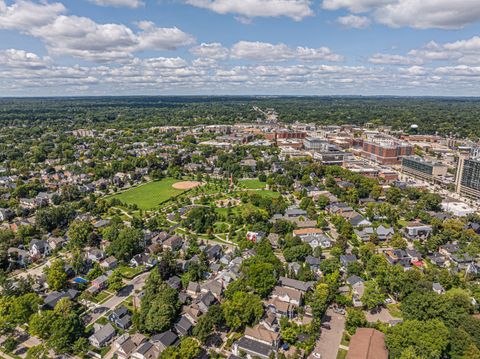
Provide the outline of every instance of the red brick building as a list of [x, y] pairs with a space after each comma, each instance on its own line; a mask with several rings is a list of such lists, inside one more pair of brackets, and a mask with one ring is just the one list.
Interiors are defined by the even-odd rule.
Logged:
[[393, 139], [368, 139], [363, 142], [362, 156], [380, 164], [391, 165], [396, 165], [401, 163], [401, 158], [407, 156], [413, 155], [413, 146], [406, 142]]

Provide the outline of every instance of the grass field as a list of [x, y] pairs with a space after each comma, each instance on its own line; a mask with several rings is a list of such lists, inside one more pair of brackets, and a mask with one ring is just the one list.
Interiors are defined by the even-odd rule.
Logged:
[[263, 189], [266, 187], [266, 183], [264, 182], [262, 182], [257, 179], [246, 179], [244, 180], [240, 180], [239, 183], [240, 186], [247, 189]]
[[248, 191], [248, 192], [260, 195], [264, 197], [271, 198], [277, 198], [281, 196], [281, 193], [269, 190], [261, 190], [257, 191]]
[[151, 210], [156, 208], [163, 202], [171, 198], [184, 192], [184, 190], [181, 190], [172, 188], [172, 184], [176, 183], [181, 181], [174, 179], [165, 179], [158, 181], [150, 182], [144, 185], [130, 189], [112, 196], [112, 198], [116, 198], [127, 204], [136, 204], [141, 210]]

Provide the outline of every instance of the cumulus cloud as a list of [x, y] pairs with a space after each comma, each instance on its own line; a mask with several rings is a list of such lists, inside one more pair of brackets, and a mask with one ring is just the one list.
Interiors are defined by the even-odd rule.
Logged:
[[231, 52], [231, 58], [265, 61], [274, 61], [297, 60], [307, 61], [322, 60], [336, 62], [345, 60], [343, 56], [333, 53], [328, 47], [313, 48], [301, 47], [291, 48], [284, 44], [274, 44], [263, 42], [240, 41], [233, 45]]
[[34, 69], [39, 69], [47, 67], [51, 61], [51, 59], [47, 57], [41, 58], [37, 54], [29, 52], [23, 50], [11, 49], [0, 51], [0, 63], [5, 67], [13, 68]]
[[34, 27], [42, 26], [47, 24], [54, 20], [59, 15], [65, 12], [66, 9], [62, 3], [36, 3], [25, 0], [18, 0], [9, 6], [8, 7], [4, 0], [0, 0], [0, 29], [14, 29], [26, 31]]
[[88, 0], [96, 5], [103, 6], [122, 7], [137, 8], [145, 5], [144, 1], [138, 0]]
[[370, 24], [371, 22], [369, 18], [364, 16], [349, 15], [337, 18], [337, 22], [341, 25], [348, 28], [362, 29], [367, 28]]
[[408, 0], [324, 0], [321, 6], [325, 9], [330, 10], [346, 9], [354, 13], [363, 13], [370, 12], [372, 16], [377, 22], [394, 28], [401, 27], [410, 27], [420, 29], [436, 28], [443, 29], [457, 29], [480, 20], [480, 7], [477, 0]]
[[278, 17], [283, 16], [291, 18], [296, 21], [302, 20], [304, 18], [314, 14], [311, 8], [311, 0], [185, 0], [186, 3], [193, 6], [210, 10], [220, 14], [232, 14], [241, 15], [240, 19], [250, 18], [257, 17]]
[[378, 53], [371, 56], [368, 60], [370, 63], [375, 64], [401, 65], [423, 64], [423, 62], [420, 58], [409, 57], [400, 55], [384, 54]]
[[225, 48], [219, 43], [201, 43], [201, 44], [190, 49], [190, 51], [192, 54], [201, 58], [205, 58], [217, 60], [223, 60], [229, 57], [229, 49]]
[[[175, 27], [167, 28], [157, 27], [153, 22], [143, 21], [137, 24], [138, 32], [125, 25], [113, 23], [99, 24], [89, 18], [63, 14], [65, 10], [64, 6], [58, 3], [36, 3], [24, 0], [20, 0], [9, 6], [0, 0], [0, 28], [9, 29], [16, 29], [33, 36], [39, 38], [43, 41], [51, 55], [66, 55], [90, 61], [123, 61], [128, 58], [132, 58], [135, 52], [150, 50], [174, 50], [179, 47], [192, 44], [195, 40], [192, 36]], [[126, 3], [126, 0], [117, 0], [109, 3]]]

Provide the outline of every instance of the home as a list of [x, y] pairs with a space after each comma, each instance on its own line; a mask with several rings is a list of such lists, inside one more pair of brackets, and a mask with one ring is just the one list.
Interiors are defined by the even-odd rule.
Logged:
[[44, 306], [49, 309], [54, 309], [57, 303], [63, 298], [67, 298], [71, 300], [77, 298], [80, 293], [76, 290], [72, 289], [69, 289], [69, 290], [62, 292], [53, 291], [47, 295], [44, 299]]
[[171, 288], [176, 290], [180, 290], [182, 285], [181, 280], [178, 276], [171, 276], [166, 282]]
[[242, 357], [253, 358], [269, 359], [274, 350], [270, 345], [259, 342], [256, 340], [243, 336], [237, 341], [233, 343], [232, 350], [233, 354], [238, 357]]
[[38, 258], [50, 255], [51, 250], [47, 242], [43, 240], [34, 239], [30, 241], [29, 248], [29, 252], [32, 258]]
[[443, 294], [445, 293], [445, 289], [444, 288], [440, 283], [436, 282], [435, 281], [432, 285], [432, 289], [435, 293], [439, 294]]
[[211, 305], [213, 305], [216, 301], [216, 299], [213, 294], [209, 291], [208, 292], [201, 295], [195, 302], [195, 303], [198, 307], [202, 313], [206, 313]]
[[179, 320], [179, 321], [174, 324], [174, 328], [178, 335], [181, 336], [185, 336], [190, 334], [194, 323], [191, 322], [186, 315], [182, 315]]
[[87, 253], [87, 259], [94, 262], [100, 262], [101, 260], [105, 258], [105, 253], [101, 250], [97, 248], [91, 248]]
[[265, 236], [265, 232], [258, 232], [248, 231], [246, 235], [246, 239], [251, 242], [256, 243], [260, 242]]
[[302, 292], [306, 292], [310, 290], [314, 287], [315, 283], [316, 282], [306, 282], [289, 278], [280, 276], [282, 277], [279, 277], [279, 281], [282, 286], [285, 287], [296, 289]]
[[302, 229], [297, 229], [293, 230], [293, 236], [296, 236], [302, 238], [308, 235], [308, 236], [319, 237], [323, 234], [323, 231], [321, 229], [317, 228], [304, 228]]
[[182, 247], [183, 243], [183, 239], [180, 236], [174, 235], [170, 237], [163, 241], [162, 245], [164, 250], [169, 250], [174, 251], [178, 250]]
[[149, 341], [147, 341], [139, 346], [132, 354], [131, 357], [133, 359], [157, 359], [160, 353], [160, 351], [158, 347]]
[[356, 256], [351, 254], [350, 255], [346, 254], [348, 255], [340, 255], [340, 257], [339, 258], [342, 265], [342, 269], [345, 270], [347, 269], [349, 263], [352, 263], [357, 262], [357, 258]]
[[108, 277], [105, 275], [101, 275], [92, 281], [91, 285], [99, 290], [102, 290], [108, 287]]
[[373, 328], [358, 328], [350, 340], [349, 349], [346, 356], [346, 359], [388, 359], [388, 351], [385, 344], [385, 334]]
[[95, 346], [96, 348], [100, 348], [105, 346], [112, 340], [115, 335], [115, 330], [111, 324], [107, 322], [107, 324], [102, 326], [97, 324], [94, 324], [94, 334], [89, 337], [89, 341], [91, 345]]
[[376, 230], [377, 235], [379, 240], [383, 241], [385, 240], [389, 240], [394, 234], [394, 229], [390, 227], [389, 228], [385, 227], [382, 225], [380, 225]]
[[114, 342], [113, 347], [115, 349], [115, 353], [119, 359], [128, 359], [131, 355], [135, 349], [145, 342], [147, 339], [144, 335], [137, 333], [133, 335], [126, 333], [121, 336]]
[[280, 333], [269, 330], [261, 324], [259, 324], [253, 327], [247, 327], [244, 334], [246, 338], [252, 339], [260, 343], [268, 345], [276, 350], [279, 346], [280, 340]]
[[400, 265], [406, 269], [411, 268], [411, 259], [408, 255], [406, 251], [401, 249], [397, 249], [395, 250], [386, 250], [384, 253], [385, 257], [387, 260], [391, 265], [395, 265], [399, 264]]
[[193, 298], [196, 298], [200, 291], [201, 290], [200, 285], [198, 282], [189, 282], [188, 287], [187, 285], [186, 293]]
[[102, 268], [110, 270], [116, 268], [118, 264], [118, 262], [114, 256], [110, 256], [108, 257], [100, 263], [100, 265]]
[[10, 263], [13, 263], [22, 267], [24, 267], [31, 263], [31, 261], [30, 252], [23, 249], [13, 247], [9, 247], [7, 251], [8, 258]]
[[222, 249], [220, 245], [216, 244], [212, 246], [207, 248], [205, 252], [206, 255], [208, 260], [211, 261], [217, 260], [220, 259], [222, 253]]
[[122, 305], [114, 310], [112, 312], [109, 316], [108, 319], [118, 327], [123, 330], [124, 330], [128, 329], [131, 325], [132, 323], [131, 318], [132, 318], [128, 310], [125, 306]]
[[417, 239], [426, 238], [431, 234], [433, 230], [432, 226], [428, 225], [424, 225], [417, 223], [413, 223], [405, 227], [405, 233], [408, 238], [412, 240]]
[[144, 265], [148, 262], [149, 258], [148, 254], [142, 253], [133, 256], [130, 261], [130, 265], [133, 267], [138, 267]]
[[58, 250], [62, 248], [65, 243], [65, 239], [61, 237], [49, 237], [47, 240], [47, 242], [52, 251]]
[[155, 344], [158, 348], [160, 353], [161, 353], [167, 348], [171, 346], [175, 346], [178, 344], [179, 340], [178, 336], [173, 332], [173, 331], [169, 330], [168, 331], [158, 334], [155, 335], [150, 338], [150, 341]]
[[305, 259], [305, 263], [307, 263], [312, 271], [318, 271], [320, 266], [321, 260], [320, 258], [317, 258], [310, 255], [308, 255]]
[[364, 280], [356, 275], [353, 275], [346, 279], [347, 284], [351, 287], [352, 293], [352, 299], [354, 307], [362, 307], [363, 305], [361, 299], [364, 293], [365, 289]]
[[301, 217], [307, 217], [307, 212], [304, 210], [294, 206], [287, 208], [285, 212], [285, 217], [288, 219], [293, 219]]
[[438, 251], [439, 253], [448, 257], [449, 257], [454, 254], [460, 250], [460, 248], [458, 244], [446, 244], [440, 246]]
[[292, 288], [276, 286], [273, 290], [271, 296], [273, 298], [277, 298], [282, 301], [285, 302], [290, 303], [297, 306], [300, 306], [302, 301], [303, 293], [300, 291]]

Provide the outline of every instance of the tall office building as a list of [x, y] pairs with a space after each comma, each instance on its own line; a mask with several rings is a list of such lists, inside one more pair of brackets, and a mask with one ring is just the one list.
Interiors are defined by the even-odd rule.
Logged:
[[479, 200], [480, 198], [480, 153], [477, 149], [473, 149], [469, 154], [461, 153], [458, 160], [456, 178], [455, 184], [456, 186], [456, 192], [467, 197]]
[[407, 142], [401, 141], [391, 138], [384, 138], [378, 137], [376, 138], [371, 138], [364, 140], [363, 145], [362, 156], [380, 164], [391, 165], [396, 165], [401, 163], [402, 157], [413, 155], [413, 147]]

